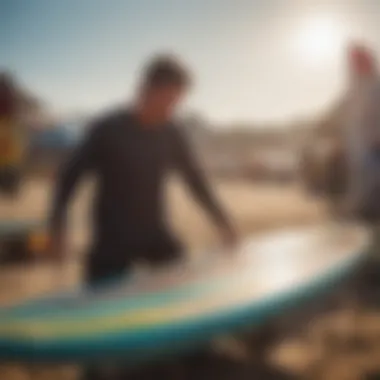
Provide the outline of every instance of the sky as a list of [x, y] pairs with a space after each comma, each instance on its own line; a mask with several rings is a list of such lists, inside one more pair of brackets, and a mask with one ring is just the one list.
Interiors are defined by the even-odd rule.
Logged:
[[258, 121], [262, 122], [283, 121], [296, 117], [316, 114], [330, 105], [345, 88], [344, 56], [346, 43], [353, 38], [367, 41], [376, 51], [380, 52], [380, 2], [376, 0], [177, 0], [0, 0], [0, 69], [5, 68], [15, 73], [24, 85], [49, 104], [55, 112], [96, 112], [115, 103], [126, 101], [133, 96], [141, 67], [152, 54], [163, 52], [174, 52], [186, 62], [195, 76], [195, 86], [186, 102], [186, 108], [197, 111], [207, 119], [222, 123]]

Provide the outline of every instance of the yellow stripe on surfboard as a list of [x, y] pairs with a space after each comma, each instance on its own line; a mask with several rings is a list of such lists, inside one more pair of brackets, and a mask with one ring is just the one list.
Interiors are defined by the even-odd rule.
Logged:
[[5, 325], [0, 327], [0, 335], [2, 338], [15, 339], [37, 339], [74, 338], [89, 336], [96, 334], [106, 334], [121, 330], [127, 330], [142, 329], [150, 326], [163, 324], [177, 321], [184, 318], [191, 318], [200, 314], [211, 312], [219, 307], [227, 306], [245, 301], [253, 295], [246, 291], [247, 289], [241, 281], [238, 285], [239, 291], [229, 288], [229, 294], [221, 293], [214, 297], [207, 296], [199, 299], [195, 302], [190, 302], [186, 301], [167, 307], [148, 309], [136, 312], [125, 311], [121, 314], [110, 316], [92, 317], [88, 319], [83, 319], [67, 318], [63, 319], [57, 318], [51, 321], [34, 321], [14, 322], [10, 321]]

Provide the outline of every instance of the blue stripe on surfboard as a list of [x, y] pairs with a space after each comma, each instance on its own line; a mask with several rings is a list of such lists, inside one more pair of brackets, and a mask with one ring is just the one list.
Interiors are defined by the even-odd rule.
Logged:
[[[65, 302], [78, 299], [81, 292], [86, 290], [84, 288], [79, 290], [59, 292], [42, 298], [34, 298], [23, 303], [8, 307], [0, 307], [0, 319], [9, 317], [16, 318], [20, 318], [29, 316], [32, 317], [46, 312], [55, 307], [60, 307]], [[120, 281], [119, 277], [108, 280], [102, 281], [100, 285], [107, 289], [116, 285]], [[133, 276], [129, 279], [127, 275], [122, 281], [132, 280]]]
[[27, 220], [20, 221], [20, 220], [11, 221], [13, 220], [4, 221], [1, 221], [0, 219], [0, 238], [6, 235], [32, 230], [36, 228], [42, 227], [44, 225], [41, 221]]
[[[224, 285], [228, 285], [224, 278], [219, 278], [210, 284], [204, 281], [187, 284], [177, 285], [176, 288], [168, 289], [163, 292], [155, 292], [126, 297], [121, 294], [117, 297], [113, 299], [98, 299], [99, 306], [94, 303], [90, 304], [88, 309], [75, 310], [75, 316], [86, 318], [93, 316], [105, 316], [140, 307], [154, 307], [159, 303], [163, 303], [174, 302], [187, 296], [193, 296], [201, 292], [210, 292]], [[78, 292], [62, 292], [53, 294], [49, 297], [41, 299], [35, 299], [15, 306], [3, 308], [0, 307], [0, 323], [4, 323], [1, 319], [8, 318], [23, 320], [38, 317], [46, 317], [59, 314], [59, 316], [72, 313], [71, 309], [65, 309], [65, 302], [76, 302], [80, 301], [80, 296], [75, 294]], [[97, 284], [95, 288], [110, 292], [114, 287], [117, 291], [121, 278], [117, 277], [104, 280]], [[205, 270], [204, 266], [212, 265], [211, 254], [201, 261], [203, 270]], [[123, 277], [123, 285], [127, 285], [128, 281], [132, 282], [136, 276], [131, 275]], [[91, 297], [95, 297], [94, 293]], [[90, 307], [95, 305], [96, 307]]]
[[[113, 299], [101, 299], [97, 301], [98, 305], [94, 302], [86, 309], [76, 310], [74, 316], [81, 318], [88, 318], [94, 316], [105, 316], [140, 307], [144, 308], [157, 306], [157, 303], [161, 304], [165, 303], [174, 302], [187, 296], [192, 297], [198, 295], [200, 291], [204, 294], [215, 290], [225, 285], [229, 285], [223, 277], [216, 280], [211, 284], [204, 281], [198, 282], [191, 284], [185, 283], [174, 288], [168, 289], [163, 292], [153, 292], [149, 294], [139, 294], [133, 297], [120, 295]], [[79, 302], [81, 297], [74, 292], [68, 292], [54, 293], [49, 297], [41, 299], [36, 299], [8, 308], [0, 308], [0, 323], [5, 323], [1, 320], [7, 318], [22, 320], [38, 317], [44, 318], [51, 316], [55, 316], [59, 313], [60, 318], [67, 313], [72, 315], [72, 310], [62, 308], [66, 302]], [[102, 281], [97, 284], [95, 288], [108, 292], [112, 291], [113, 288], [118, 289], [121, 279], [124, 285], [134, 280], [135, 276], [132, 273], [122, 278], [114, 277]], [[207, 270], [203, 267], [212, 265], [212, 253], [199, 262], [203, 270]], [[95, 297], [94, 293], [91, 297]]]
[[[120, 295], [113, 299], [106, 299], [98, 300], [94, 299], [88, 308], [78, 309], [74, 311], [69, 309], [65, 309], [65, 302], [71, 303], [71, 299], [67, 300], [59, 300], [55, 299], [46, 300], [46, 303], [36, 301], [36, 303], [25, 306], [20, 306], [15, 309], [5, 310], [0, 313], [0, 324], [7, 323], [7, 320], [18, 321], [23, 321], [27, 324], [29, 320], [35, 318], [35, 321], [41, 322], [45, 319], [49, 319], [53, 317], [76, 319], [88, 319], [92, 317], [105, 317], [131, 311], [135, 312], [140, 308], [145, 310], [159, 306], [166, 306], [177, 301], [190, 300], [202, 294], [202, 296], [209, 294], [216, 291], [221, 292], [225, 287], [229, 287], [237, 281], [241, 281], [243, 275], [237, 274], [233, 278], [229, 277], [227, 281], [224, 277], [210, 283], [204, 282], [193, 284], [184, 284], [173, 289], [169, 289], [164, 292], [141, 294], [136, 295], [132, 297], [127, 297]], [[73, 301], [77, 303], [82, 299], [78, 298]], [[244, 275], [251, 276], [250, 271]]]
[[205, 343], [217, 335], [248, 325], [258, 325], [266, 320], [302, 303], [326, 291], [345, 277], [367, 256], [358, 255], [340, 266], [326, 271], [323, 276], [319, 276], [301, 287], [295, 287], [284, 293], [278, 293], [247, 305], [222, 312], [212, 314], [174, 324], [161, 325], [138, 331], [120, 332], [92, 340], [84, 341], [80, 340], [63, 343], [59, 341], [41, 344], [37, 341], [21, 342], [0, 339], [0, 358], [6, 360], [45, 361], [59, 362], [63, 361], [76, 362], [109, 358], [123, 356], [125, 361], [136, 363], [140, 360], [152, 359], [160, 350], [160, 355], [167, 353], [178, 352], [179, 347], [183, 347]]

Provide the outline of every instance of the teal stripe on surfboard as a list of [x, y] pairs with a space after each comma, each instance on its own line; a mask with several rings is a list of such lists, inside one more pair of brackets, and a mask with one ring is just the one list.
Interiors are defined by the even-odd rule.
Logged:
[[1, 221], [0, 219], [0, 238], [14, 233], [25, 232], [38, 228], [42, 227], [45, 225], [41, 222], [43, 221], [27, 220], [14, 220]]
[[[103, 299], [97, 300], [93, 294], [94, 299], [88, 306], [88, 308], [81, 308], [74, 311], [64, 307], [66, 303], [70, 304], [70, 302], [79, 303], [80, 297], [74, 299], [62, 300], [54, 298], [44, 301], [36, 301], [27, 305], [21, 305], [10, 309], [0, 310], [0, 324], [4, 319], [8, 319], [13, 322], [18, 321], [42, 321], [57, 316], [60, 318], [74, 318], [79, 320], [83, 319], [105, 317], [133, 311], [152, 309], [158, 306], [163, 307], [167, 307], [179, 302], [196, 298], [200, 295], [205, 296], [219, 293], [239, 282], [245, 277], [253, 275], [248, 271], [243, 277], [241, 273], [237, 273], [232, 276], [223, 276], [211, 282], [206, 278], [201, 281], [197, 281], [192, 284], [183, 284], [174, 288], [165, 290], [164, 292], [156, 292], [145, 294], [140, 294], [129, 297], [124, 297], [120, 294], [116, 297], [112, 299]], [[87, 302], [85, 298], [83, 302]]]

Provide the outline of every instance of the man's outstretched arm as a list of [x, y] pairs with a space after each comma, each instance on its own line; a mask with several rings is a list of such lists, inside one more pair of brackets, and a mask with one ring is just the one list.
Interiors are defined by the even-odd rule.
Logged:
[[[60, 170], [53, 195], [53, 199], [49, 225], [53, 245], [61, 245], [60, 241], [65, 233], [66, 221], [66, 216], [69, 203], [80, 180], [86, 172], [95, 167], [97, 146], [98, 142], [98, 128], [94, 126], [87, 134]], [[52, 247], [53, 250], [61, 250], [61, 247]]]
[[223, 210], [209, 184], [205, 174], [185, 136], [175, 128], [173, 135], [174, 134], [176, 157], [176, 164], [182, 175], [196, 199], [207, 209], [218, 227], [227, 243], [233, 243], [236, 237], [229, 219]]

